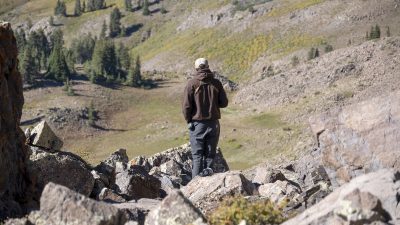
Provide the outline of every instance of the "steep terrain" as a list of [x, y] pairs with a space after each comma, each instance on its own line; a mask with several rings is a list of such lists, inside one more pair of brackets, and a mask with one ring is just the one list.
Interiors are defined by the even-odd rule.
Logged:
[[29, 181], [27, 177], [26, 167], [25, 163], [28, 156], [27, 149], [24, 143], [25, 139], [22, 131], [19, 127], [24, 99], [22, 91], [22, 80], [17, 67], [17, 51], [16, 42], [11, 27], [9, 23], [0, 22], [0, 105], [0, 168], [2, 172], [0, 179], [0, 220], [10, 216], [17, 216], [23, 213], [19, 204], [25, 202]]

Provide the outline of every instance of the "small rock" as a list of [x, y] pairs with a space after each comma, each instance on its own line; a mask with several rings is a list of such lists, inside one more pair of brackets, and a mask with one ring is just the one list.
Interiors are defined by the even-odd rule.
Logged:
[[97, 200], [101, 201], [112, 202], [119, 202], [121, 203], [127, 201], [124, 198], [120, 196], [112, 190], [107, 188], [103, 188], [100, 193], [97, 197]]
[[44, 148], [48, 150], [53, 150], [58, 151], [62, 148], [63, 144], [63, 143], [55, 134], [51, 129], [47, 123], [46, 121], [43, 121], [37, 125], [31, 132], [31, 135], [29, 139], [32, 140], [32, 145]]

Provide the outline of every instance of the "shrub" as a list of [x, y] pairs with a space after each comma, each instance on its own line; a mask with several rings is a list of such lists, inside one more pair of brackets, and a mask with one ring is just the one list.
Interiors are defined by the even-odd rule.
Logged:
[[276, 224], [280, 224], [289, 218], [283, 213], [282, 208], [274, 204], [269, 200], [263, 200], [252, 202], [250, 202], [243, 197], [242, 196], [226, 198], [217, 209], [209, 215], [209, 223], [212, 225], [233, 225], [238, 224], [244, 219], [248, 225]]
[[292, 66], [295, 66], [299, 64], [300, 62], [298, 56], [294, 56], [291, 58], [291, 62]]

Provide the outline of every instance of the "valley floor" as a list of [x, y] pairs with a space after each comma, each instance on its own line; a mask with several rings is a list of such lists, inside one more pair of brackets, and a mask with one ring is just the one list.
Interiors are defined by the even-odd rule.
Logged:
[[[158, 88], [149, 90], [122, 86], [114, 87], [107, 87], [92, 84], [88, 81], [82, 80], [73, 80], [75, 96], [68, 96], [61, 86], [38, 88], [25, 91], [25, 102], [22, 121], [24, 128], [32, 126], [44, 118], [54, 127], [55, 132], [63, 139], [65, 149], [78, 154], [93, 164], [97, 163], [118, 148], [125, 148], [130, 158], [140, 155], [150, 155], [188, 142], [188, 135], [181, 111], [181, 96], [185, 81], [182, 79], [175, 78], [160, 83]], [[233, 93], [231, 93], [231, 103], [229, 107], [222, 110], [220, 146], [232, 169], [244, 169], [283, 153], [287, 153], [296, 142], [299, 134], [299, 128], [284, 122], [278, 113], [268, 112], [260, 112], [255, 109], [246, 108], [233, 104]], [[88, 125], [87, 110], [92, 103], [97, 114], [97, 119], [94, 127]]]

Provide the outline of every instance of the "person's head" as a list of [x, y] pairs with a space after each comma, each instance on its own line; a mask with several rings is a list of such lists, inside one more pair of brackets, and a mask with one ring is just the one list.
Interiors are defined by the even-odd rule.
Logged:
[[209, 68], [209, 65], [207, 59], [203, 58], [198, 58], [195, 62], [195, 69], [198, 70], [205, 69]]

